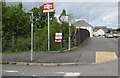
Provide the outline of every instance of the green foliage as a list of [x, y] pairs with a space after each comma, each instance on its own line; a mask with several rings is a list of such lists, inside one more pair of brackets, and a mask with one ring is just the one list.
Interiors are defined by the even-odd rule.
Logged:
[[[2, 38], [3, 52], [9, 50], [14, 51], [16, 51], [12, 49], [16, 49], [12, 47], [13, 45], [12, 43], [16, 44], [15, 46], [17, 47], [19, 45], [20, 48], [22, 48], [22, 47], [26, 45], [20, 45], [22, 44], [23, 41], [23, 44], [27, 44], [25, 41], [24, 43], [25, 39], [22, 40], [21, 37], [26, 38], [30, 36], [30, 22], [29, 18], [30, 19], [28, 14], [22, 9], [22, 3], [20, 3], [17, 5], [6, 6], [6, 4], [4, 1], [2, 4]], [[13, 43], [12, 37], [13, 35], [15, 38]], [[19, 44], [20, 39], [21, 39], [21, 44]], [[26, 49], [21, 49], [22, 52], [23, 51]], [[21, 47], [20, 46], [21, 46], [23, 46]]]
[[109, 30], [108, 29], [107, 33], [111, 33], [113, 31]]
[[21, 4], [17, 4], [20, 6], [15, 5], [7, 6], [6, 7], [4, 2], [2, 8], [3, 8], [2, 19], [3, 21], [2, 22], [3, 28], [2, 26], [3, 33], [3, 37], [9, 37], [13, 36], [13, 35], [17, 37], [20, 36], [28, 36], [30, 33], [30, 23], [29, 19], [30, 19], [26, 12], [22, 9], [22, 4], [20, 3]]
[[36, 45], [34, 46], [36, 46], [35, 50], [38, 51], [47, 51], [47, 27], [42, 28], [44, 29], [37, 29], [36, 32], [35, 41]]
[[[34, 20], [33, 18], [34, 22], [34, 26], [37, 28], [42, 28], [47, 26], [47, 20], [48, 22], [47, 17], [47, 13], [45, 12], [43, 12], [43, 6], [41, 6], [38, 8], [35, 7], [30, 10], [31, 11], [33, 12]], [[53, 17], [54, 19], [55, 10], [54, 12], [50, 12], [50, 19], [52, 22]]]
[[61, 15], [66, 15], [66, 11], [67, 10], [63, 9]]
[[20, 51], [18, 52], [26, 51], [30, 51], [30, 44], [31, 46], [30, 42], [30, 38], [29, 37], [27, 38], [17, 38], [16, 43], [13, 49], [13, 51], [17, 52]]
[[[17, 52], [30, 51], [30, 47], [31, 43], [30, 38], [30, 26], [31, 28], [30, 21], [30, 15], [26, 13], [23, 7], [22, 3], [20, 3], [17, 5], [6, 6], [6, 3], [1, 3], [3, 4], [2, 9], [3, 9], [2, 16], [3, 20], [2, 31], [3, 35], [2, 40], [3, 48], [3, 52], [7, 52], [8, 51], [13, 52]], [[43, 10], [43, 6], [41, 6], [38, 8], [35, 7], [30, 10], [32, 13], [33, 11], [33, 16], [34, 34], [34, 51], [47, 51], [48, 47], [48, 26], [47, 13], [44, 13]], [[54, 12], [50, 12], [50, 47], [51, 45], [50, 50], [53, 51], [62, 51], [68, 49], [68, 45], [69, 29], [69, 23], [61, 23], [63, 24], [58, 23], [58, 21], [56, 17], [54, 17], [55, 11]], [[60, 33], [60, 31], [63, 35], [62, 43], [56, 43], [55, 40], [55, 33]], [[71, 29], [71, 38], [74, 38], [74, 32], [75, 28], [72, 24]], [[61, 14], [62, 15], [66, 15], [66, 10], [63, 10]], [[74, 40], [72, 40], [72, 46], [74, 46]]]
[[22, 3], [20, 2], [18, 5], [18, 6], [21, 10], [23, 7]]

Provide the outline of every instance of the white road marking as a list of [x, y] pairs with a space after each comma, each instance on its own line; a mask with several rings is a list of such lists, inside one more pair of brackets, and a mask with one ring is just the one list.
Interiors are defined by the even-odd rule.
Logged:
[[64, 76], [80, 76], [80, 73], [76, 73], [68, 72], [67, 74], [66, 72]]
[[63, 76], [80, 76], [80, 73], [78, 72], [55, 72], [58, 74], [66, 74]]
[[43, 72], [46, 73], [48, 72]]
[[64, 74], [66, 72], [55, 72], [58, 74]]
[[2, 70], [5, 72], [12, 73], [16, 73], [20, 71], [15, 70]]
[[35, 76], [34, 74], [33, 76]]

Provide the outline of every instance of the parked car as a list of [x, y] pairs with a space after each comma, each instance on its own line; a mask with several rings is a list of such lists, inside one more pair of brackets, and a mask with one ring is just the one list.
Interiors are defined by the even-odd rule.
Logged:
[[99, 36], [97, 37], [104, 38], [105, 38], [105, 36]]
[[109, 33], [111, 34], [106, 34], [105, 38], [114, 38], [113, 34]]
[[114, 38], [118, 38], [119, 37], [117, 32], [113, 32], [112, 35], [113, 33]]

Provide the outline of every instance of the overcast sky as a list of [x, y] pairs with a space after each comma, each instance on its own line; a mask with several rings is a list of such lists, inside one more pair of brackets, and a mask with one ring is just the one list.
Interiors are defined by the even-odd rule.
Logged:
[[[78, 19], [85, 20], [91, 24], [93, 26], [106, 26], [110, 28], [118, 28], [118, 2], [54, 2], [54, 5], [56, 13], [55, 16], [58, 17], [59, 17], [60, 14], [63, 8], [64, 9], [67, 11], [67, 14], [72, 13], [75, 19]], [[38, 7], [42, 5], [43, 4], [45, 3], [42, 2], [23, 2], [24, 9], [25, 7], [27, 11], [29, 10], [33, 7]], [[11, 4], [17, 4], [15, 3], [11, 2], [13, 3], [8, 3]]]

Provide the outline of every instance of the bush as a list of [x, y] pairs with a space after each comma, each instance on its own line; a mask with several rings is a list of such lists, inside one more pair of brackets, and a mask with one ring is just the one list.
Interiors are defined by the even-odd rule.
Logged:
[[21, 38], [15, 38], [14, 42], [10, 39], [3, 38], [3, 44], [2, 42], [3, 52], [15, 52], [28, 51], [30, 50], [30, 44], [31, 46], [30, 38], [25, 38], [19, 37]]
[[14, 48], [15, 52], [20, 51], [29, 51], [30, 49], [31, 41], [30, 43], [30, 38], [17, 38], [16, 41]]

